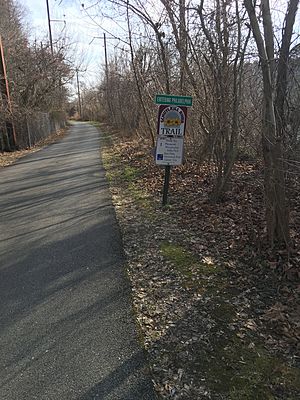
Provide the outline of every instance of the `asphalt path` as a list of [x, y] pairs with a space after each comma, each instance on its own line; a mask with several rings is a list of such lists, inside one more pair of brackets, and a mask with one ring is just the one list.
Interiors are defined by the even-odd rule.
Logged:
[[151, 400], [155, 398], [144, 355], [138, 342], [131, 305], [129, 284], [125, 273], [121, 240], [99, 151], [102, 139], [97, 129], [86, 123], [76, 123], [64, 139], [20, 160], [16, 164], [0, 169], [0, 400], [89, 400], [93, 399], [110, 400]]

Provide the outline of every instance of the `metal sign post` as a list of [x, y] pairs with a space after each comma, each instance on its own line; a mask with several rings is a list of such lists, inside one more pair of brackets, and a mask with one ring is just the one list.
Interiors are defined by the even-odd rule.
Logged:
[[164, 207], [167, 203], [168, 199], [168, 193], [169, 187], [170, 175], [171, 167], [172, 166], [169, 165], [165, 166], [164, 184], [163, 189], [163, 195], [162, 204]]
[[159, 105], [157, 129], [157, 133], [158, 135], [155, 155], [156, 165], [165, 165], [165, 171], [163, 193], [162, 205], [165, 206], [168, 200], [168, 193], [169, 187], [171, 166], [176, 165], [181, 165], [183, 160], [183, 140], [185, 132], [187, 113], [187, 107], [192, 106], [192, 97], [188, 96], [180, 96], [166, 95], [162, 94], [155, 97], [155, 103]]

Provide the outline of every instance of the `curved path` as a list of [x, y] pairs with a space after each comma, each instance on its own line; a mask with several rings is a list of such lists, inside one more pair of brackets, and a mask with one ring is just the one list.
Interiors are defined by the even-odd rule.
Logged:
[[99, 149], [101, 138], [97, 129], [85, 123], [78, 123], [71, 127], [70, 132], [63, 140], [20, 160], [14, 165], [0, 170], [0, 400], [92, 400], [154, 400], [154, 395], [143, 353], [138, 344], [130, 302], [130, 289], [124, 270], [121, 240], [103, 168], [100, 162]]

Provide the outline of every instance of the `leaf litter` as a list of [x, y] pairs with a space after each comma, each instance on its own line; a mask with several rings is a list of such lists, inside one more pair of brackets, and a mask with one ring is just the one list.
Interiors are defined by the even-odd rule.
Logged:
[[141, 339], [149, 358], [155, 389], [160, 399], [192, 400], [205, 399], [254, 399], [298, 399], [300, 395], [299, 346], [300, 331], [299, 316], [299, 261], [300, 257], [299, 226], [299, 186], [294, 182], [295, 196], [291, 208], [293, 218], [291, 228], [294, 241], [294, 251], [290, 256], [281, 251], [271, 253], [265, 245], [262, 180], [261, 167], [256, 163], [239, 163], [235, 168], [230, 189], [221, 204], [211, 204], [208, 200], [213, 181], [213, 173], [209, 164], [192, 162], [172, 169], [170, 187], [169, 205], [163, 208], [160, 203], [163, 180], [163, 170], [155, 166], [148, 148], [143, 141], [111, 138], [107, 135], [106, 145], [102, 153], [122, 235], [127, 261], [127, 268], [132, 287], [134, 310], [141, 334]]
[[8, 151], [2, 152], [0, 152], [0, 168], [8, 166], [12, 164], [18, 160], [18, 159], [35, 152], [40, 150], [44, 147], [56, 141], [61, 138], [67, 133], [67, 129], [63, 128], [52, 134], [46, 138], [42, 139], [35, 145], [29, 148], [21, 149], [16, 151], [6, 152]]

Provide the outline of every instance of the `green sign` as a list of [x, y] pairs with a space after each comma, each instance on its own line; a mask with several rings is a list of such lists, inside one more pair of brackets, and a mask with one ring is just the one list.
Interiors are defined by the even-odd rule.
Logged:
[[165, 105], [184, 106], [188, 107], [192, 106], [192, 97], [190, 96], [178, 96], [170, 95], [160, 94], [155, 96], [155, 103], [158, 104]]

